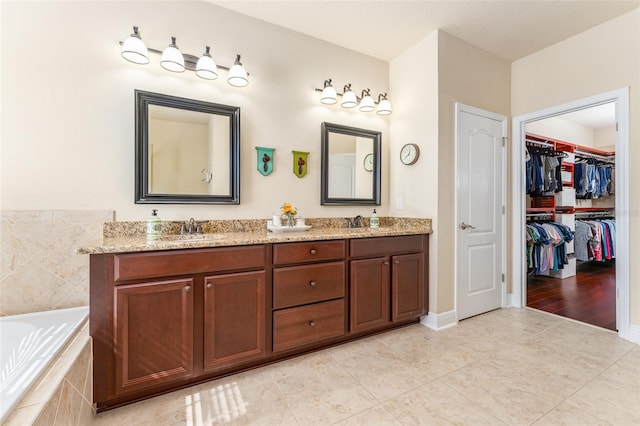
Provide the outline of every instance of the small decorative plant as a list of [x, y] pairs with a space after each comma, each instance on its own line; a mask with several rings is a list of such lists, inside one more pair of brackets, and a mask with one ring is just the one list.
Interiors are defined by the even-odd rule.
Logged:
[[295, 224], [295, 217], [297, 213], [297, 209], [289, 203], [285, 203], [280, 207], [283, 219], [283, 225], [292, 226], [296, 225]]

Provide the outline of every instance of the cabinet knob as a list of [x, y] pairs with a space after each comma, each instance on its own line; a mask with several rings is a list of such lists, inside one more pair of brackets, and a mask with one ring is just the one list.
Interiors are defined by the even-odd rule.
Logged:
[[388, 265], [391, 263], [388, 261], [384, 261], [383, 263], [384, 265]]
[[317, 252], [317, 250], [316, 249], [312, 249], [309, 251], [311, 255], [315, 255]]
[[313, 320], [309, 322], [309, 326], [312, 327], [316, 326], [315, 325], [315, 323]]
[[396, 261], [395, 259], [394, 264], [398, 264], [401, 262], [397, 260]]
[[190, 292], [191, 291], [191, 287], [192, 286], [188, 285], [184, 287], [184, 289], [186, 292]]
[[309, 284], [311, 287], [315, 287], [316, 286], [316, 282], [314, 281], [310, 281]]
[[207, 283], [206, 287], [209, 289], [213, 287], [212, 283]]

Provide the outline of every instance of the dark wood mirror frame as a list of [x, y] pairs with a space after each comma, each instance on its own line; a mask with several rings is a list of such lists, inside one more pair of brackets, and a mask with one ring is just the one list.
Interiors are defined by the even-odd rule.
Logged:
[[[331, 123], [323, 122], [321, 129], [321, 205], [338, 205], [347, 206], [370, 205], [380, 206], [381, 200], [381, 132], [340, 125]], [[372, 183], [372, 198], [337, 198], [329, 196], [329, 156], [330, 134], [332, 133], [355, 136], [372, 139], [373, 149], [373, 169], [371, 173]]]
[[[240, 108], [150, 92], [135, 90], [135, 204], [141, 204], [240, 204]], [[148, 126], [149, 110], [149, 105], [154, 105], [224, 116], [229, 119], [229, 190], [227, 194], [216, 195], [153, 193], [149, 192], [149, 130]]]

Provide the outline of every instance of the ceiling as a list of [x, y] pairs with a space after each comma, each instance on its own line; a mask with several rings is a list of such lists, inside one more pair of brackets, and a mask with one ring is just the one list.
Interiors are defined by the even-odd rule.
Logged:
[[362, 53], [387, 61], [391, 60], [411, 46], [436, 30], [440, 29], [510, 62], [514, 61], [639, 7], [640, 0], [558, 0], [554, 1], [536, 0], [510, 0], [494, 1], [472, 0], [412, 0], [346, 0], [342, 1], [330, 0], [205, 0], [211, 3]]

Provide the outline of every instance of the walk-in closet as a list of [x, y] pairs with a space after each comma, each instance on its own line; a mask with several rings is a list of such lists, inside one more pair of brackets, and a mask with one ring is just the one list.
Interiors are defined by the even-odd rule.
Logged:
[[615, 112], [613, 104], [605, 104], [586, 111], [580, 111], [526, 124], [526, 234], [527, 306], [612, 330], [616, 330], [615, 229]]

